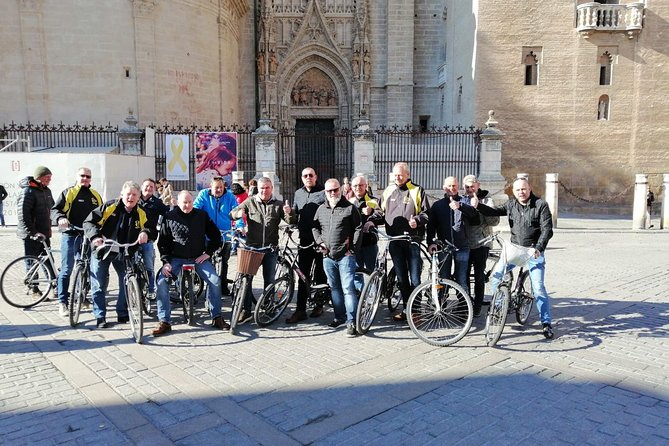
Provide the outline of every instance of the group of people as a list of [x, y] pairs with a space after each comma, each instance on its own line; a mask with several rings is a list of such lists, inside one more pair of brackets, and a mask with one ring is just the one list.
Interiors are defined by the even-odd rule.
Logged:
[[[331, 289], [334, 318], [328, 325], [334, 328], [345, 325], [347, 336], [356, 336], [355, 316], [361, 283], [355, 272], [358, 266], [373, 270], [378, 252], [378, 235], [372, 228], [383, 225], [388, 236], [408, 234], [415, 239], [427, 239], [430, 251], [437, 248], [434, 240], [448, 241], [458, 249], [443, 265], [439, 275], [451, 277], [469, 290], [469, 271], [474, 270], [474, 314], [479, 317], [483, 303], [485, 282], [484, 271], [490, 246], [481, 243], [503, 215], [508, 217], [512, 243], [536, 249], [528, 267], [545, 338], [553, 338], [548, 297], [544, 284], [544, 252], [552, 233], [551, 215], [546, 203], [533, 194], [527, 179], [518, 178], [513, 183], [513, 197], [499, 207], [493, 204], [474, 175], [463, 177], [464, 195], [456, 177], [447, 177], [443, 183], [444, 197], [431, 204], [424, 189], [412, 181], [408, 164], [401, 162], [395, 164], [392, 171], [393, 183], [386, 188], [379, 200], [372, 196], [365, 176], [359, 175], [342, 184], [335, 178], [328, 179], [321, 185], [313, 168], [307, 167], [301, 171], [302, 187], [296, 191], [292, 205], [274, 198], [272, 179], [265, 177], [258, 179], [249, 193], [239, 184], [228, 189], [223, 177], [216, 177], [195, 197], [187, 190], [180, 191], [172, 208], [156, 196], [156, 182], [149, 178], [139, 185], [131, 181], [124, 183], [119, 198], [103, 203], [99, 194], [91, 188], [91, 170], [83, 167], [78, 170], [75, 184], [65, 189], [54, 202], [49, 187], [52, 172], [43, 165], [20, 183], [23, 188], [18, 200], [19, 237], [23, 239], [26, 254], [39, 254], [43, 247], [31, 237], [40, 234], [49, 242], [52, 221], [64, 232], [61, 241], [62, 261], [58, 284], [58, 297], [61, 315], [67, 315], [69, 278], [75, 258], [85, 238], [94, 248], [103, 245], [106, 238], [123, 243], [138, 242], [150, 277], [149, 292], [156, 297], [159, 323], [152, 335], [159, 336], [171, 332], [169, 280], [177, 274], [184, 263], [195, 263], [196, 271], [207, 285], [207, 305], [213, 328], [229, 329], [222, 315], [221, 296], [230, 294], [227, 267], [232, 248], [225, 238], [233, 228], [245, 228], [247, 246], [258, 249], [267, 248], [262, 264], [264, 287], [274, 280], [278, 254], [268, 248], [278, 245], [280, 223], [297, 224], [301, 246], [314, 245], [315, 249], [300, 249], [297, 257], [301, 271], [313, 271], [312, 283], [328, 283]], [[404, 306], [421, 279], [422, 264], [420, 248], [408, 241], [393, 241], [389, 248]], [[92, 255], [91, 286], [97, 328], [108, 328], [106, 301], [109, 266], [113, 264], [122, 285], [125, 273], [122, 257]], [[284, 322], [295, 324], [323, 315], [323, 308], [316, 305], [307, 316], [308, 286], [299, 281], [296, 310]], [[124, 286], [120, 286], [116, 309], [118, 323], [128, 322]], [[252, 296], [247, 295], [238, 322], [243, 324], [252, 318]], [[219, 276], [210, 260], [217, 250], [221, 253], [223, 269]], [[161, 264], [157, 276], [154, 271], [156, 239]], [[406, 311], [400, 310], [392, 318], [399, 322], [406, 322]], [[492, 284], [495, 288], [505, 272], [494, 271]]]

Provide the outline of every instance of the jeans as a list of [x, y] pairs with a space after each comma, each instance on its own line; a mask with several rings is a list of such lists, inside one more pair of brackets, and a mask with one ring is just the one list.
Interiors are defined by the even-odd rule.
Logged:
[[[485, 269], [490, 248], [485, 246], [484, 246], [470, 250], [468, 272], [473, 265], [474, 275], [474, 309], [480, 309], [483, 303], [485, 291]], [[471, 296], [471, 289], [467, 288]]]
[[389, 250], [393, 263], [393, 267], [395, 271], [399, 288], [405, 309], [411, 292], [420, 284], [422, 267], [422, 261], [420, 247], [409, 242], [405, 241], [391, 241]]
[[[439, 260], [441, 261], [447, 256], [446, 260], [442, 265], [439, 271], [439, 277], [444, 278], [451, 278], [461, 285], [465, 290], [469, 289], [468, 265], [470, 252], [469, 248], [462, 248], [451, 254], [444, 252], [439, 253]], [[454, 273], [451, 277], [451, 268], [454, 260], [455, 266]]]
[[355, 324], [355, 318], [358, 302], [358, 298], [354, 282], [356, 266], [356, 260], [354, 256], [346, 255], [338, 260], [334, 260], [328, 257], [324, 258], [323, 263], [328, 283], [331, 289], [333, 308], [334, 306], [335, 319], [342, 321], [345, 320], [347, 325], [351, 324]]
[[80, 252], [82, 243], [84, 236], [81, 234], [63, 232], [61, 238], [61, 264], [60, 271], [57, 283], [58, 300], [62, 304], [68, 305], [69, 299], [69, 288], [70, 278], [76, 258], [77, 260], [80, 256]]
[[154, 266], [155, 262], [155, 252], [154, 243], [151, 241], [147, 242], [147, 243], [140, 245], [140, 250], [147, 273], [148, 277], [148, 289], [150, 293], [155, 293], [155, 270]]
[[[323, 267], [323, 255], [310, 248], [299, 251], [298, 258], [298, 266], [307, 277], [309, 277], [311, 271], [312, 265], [315, 265], [313, 277], [310, 277], [312, 286], [318, 284], [326, 283], [326, 278]], [[303, 281], [299, 280], [298, 283], [298, 289], [296, 311], [305, 312], [308, 298], [309, 296], [309, 289]]]
[[[356, 252], [356, 260], [357, 268], [364, 268], [370, 271], [373, 271], [376, 265], [376, 259], [378, 255], [378, 243], [373, 245], [363, 246]], [[356, 290], [360, 293], [364, 285], [364, 278], [363, 274], [355, 274], [355, 284]]]
[[4, 210], [4, 206], [3, 201], [0, 201], [0, 224], [1, 226], [5, 226]]
[[[262, 264], [263, 274], [263, 289], [270, 285], [275, 280], [274, 275], [277, 263], [278, 253], [274, 251], [272, 251], [265, 254], [263, 258]], [[245, 297], [243, 304], [243, 309], [247, 311], [251, 311], [252, 305], [253, 296], [252, 287], [249, 287], [247, 295]]]
[[[532, 257], [528, 261], [525, 267], [529, 270], [532, 290], [540, 316], [541, 322], [547, 324], [551, 323], [550, 307], [548, 294], [544, 286], [545, 268], [545, 258], [543, 253], [537, 258]], [[496, 290], [504, 274], [500, 261], [491, 275], [491, 287], [493, 294]], [[510, 264], [506, 266], [508, 271], [512, 270], [517, 265]]]
[[[172, 269], [172, 279], [178, 278], [183, 264], [187, 263], [191, 263], [195, 264], [195, 271], [207, 285], [206, 289], [207, 293], [206, 297], [211, 318], [214, 319], [221, 316], [221, 280], [216, 274], [215, 268], [211, 262], [207, 260], [200, 264], [195, 263], [194, 259], [173, 258], [170, 262]], [[169, 295], [170, 279], [164, 275], [161, 269], [158, 275], [157, 284], [157, 297], [156, 301], [158, 318], [160, 322], [171, 323], [171, 307]]]
[[122, 255], [115, 256], [111, 255], [105, 259], [99, 260], [96, 255], [91, 255], [91, 289], [93, 300], [93, 310], [94, 314], [97, 319], [106, 319], [106, 293], [108, 284], [109, 272], [109, 266], [112, 264], [117, 273], [119, 285], [119, 293], [116, 305], [117, 317], [128, 317], [125, 284], [125, 263]]

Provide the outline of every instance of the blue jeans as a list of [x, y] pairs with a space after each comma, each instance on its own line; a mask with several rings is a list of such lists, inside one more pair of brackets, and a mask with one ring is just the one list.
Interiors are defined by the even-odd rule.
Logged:
[[[540, 316], [541, 322], [549, 324], [551, 323], [550, 307], [548, 294], [545, 288], [544, 282], [545, 272], [545, 258], [543, 253], [537, 258], [532, 257], [527, 263], [525, 267], [529, 270], [532, 290]], [[491, 275], [491, 291], [495, 292], [503, 276], [501, 261]], [[516, 265], [508, 264], [507, 271], [514, 269]]]
[[[265, 254], [263, 258], [262, 264], [263, 274], [263, 288], [265, 288], [271, 284], [275, 280], [274, 276], [277, 262], [278, 254], [274, 251]], [[243, 303], [243, 309], [249, 311], [251, 310], [252, 306], [252, 301], [253, 297], [252, 290], [252, 285], [248, 291]]]
[[[187, 263], [191, 263], [195, 264], [195, 270], [197, 273], [207, 285], [207, 293], [206, 297], [211, 318], [213, 319], [221, 316], [221, 280], [217, 275], [214, 267], [209, 259], [200, 264], [195, 263], [194, 259], [173, 258], [170, 262], [172, 269], [172, 278], [176, 279], [180, 273], [183, 264]], [[158, 274], [157, 287], [157, 311], [158, 317], [161, 322], [171, 323], [171, 307], [169, 295], [170, 279], [165, 276], [162, 271]]]
[[62, 304], [68, 305], [69, 299], [69, 288], [70, 278], [76, 258], [77, 260], [80, 256], [80, 252], [83, 238], [82, 234], [71, 233], [63, 232], [61, 238], [61, 265], [57, 283], [58, 300]]
[[140, 246], [141, 252], [147, 273], [148, 277], [148, 289], [150, 293], [155, 292], [155, 271], [154, 264], [155, 254], [154, 243], [150, 241]]
[[[440, 261], [447, 257], [446, 261], [442, 265], [439, 271], [439, 277], [444, 278], [451, 278], [461, 285], [465, 290], [469, 290], [469, 269], [468, 267], [470, 248], [462, 248], [450, 255], [449, 253], [443, 252], [439, 253], [439, 259]], [[451, 270], [454, 258], [455, 266], [454, 273], [451, 277]]]
[[0, 201], [0, 222], [1, 226], [5, 226], [4, 210], [4, 206], [3, 201]]
[[128, 317], [125, 284], [125, 263], [123, 257], [111, 255], [105, 259], [99, 260], [95, 255], [91, 255], [91, 288], [93, 300], [93, 310], [94, 314], [97, 319], [106, 318], [106, 296], [109, 274], [109, 266], [112, 264], [117, 273], [119, 285], [119, 293], [116, 305], [117, 317]]
[[[376, 259], [378, 255], [378, 243], [373, 245], [363, 246], [356, 252], [356, 260], [357, 268], [364, 268], [370, 271], [373, 271], [376, 265]], [[361, 274], [355, 274], [355, 286], [357, 291], [361, 292], [364, 285], [364, 276]]]
[[347, 324], [354, 324], [357, 309], [358, 299], [354, 281], [356, 266], [356, 260], [354, 256], [346, 255], [338, 260], [334, 260], [328, 257], [324, 257], [323, 264], [328, 283], [331, 289], [332, 299], [335, 315], [335, 319], [342, 321], [345, 320]]
[[393, 267], [395, 271], [399, 288], [405, 309], [411, 292], [419, 285], [421, 280], [422, 262], [420, 247], [409, 242], [403, 241], [391, 241], [389, 250], [393, 263]]

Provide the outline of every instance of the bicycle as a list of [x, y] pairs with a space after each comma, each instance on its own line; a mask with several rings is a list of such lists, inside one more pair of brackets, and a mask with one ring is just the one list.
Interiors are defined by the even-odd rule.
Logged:
[[[495, 272], [502, 272], [503, 276], [496, 290], [494, 290], [486, 318], [486, 324], [484, 332], [487, 346], [494, 347], [499, 340], [502, 334], [508, 313], [515, 312], [517, 322], [521, 325], [525, 325], [531, 312], [534, 301], [534, 297], [532, 293], [529, 270], [525, 270], [524, 266], [534, 253], [535, 249], [516, 245], [503, 239], [498, 234], [494, 234], [481, 241], [495, 240], [503, 246], [500, 256], [501, 266], [495, 267]], [[521, 266], [520, 271], [514, 287], [512, 271], [508, 271], [510, 265]]]
[[70, 277], [69, 290], [69, 296], [70, 300], [68, 305], [69, 315], [69, 323], [74, 328], [78, 323], [81, 309], [87, 302], [87, 296], [90, 291], [91, 286], [90, 279], [90, 259], [91, 249], [90, 245], [86, 239], [81, 242], [80, 254], [76, 260]]
[[[252, 285], [253, 277], [256, 275], [266, 253], [271, 251], [273, 247], [255, 248], [249, 246], [240, 238], [235, 237], [239, 244], [237, 252], [237, 274], [231, 290], [232, 300], [232, 310], [230, 324], [230, 333], [234, 334], [241, 311], [242, 311], [245, 297], [249, 294], [253, 297], [252, 290]], [[259, 302], [256, 306], [256, 312], [259, 305]]]
[[[387, 302], [388, 309], [392, 314], [396, 311], [402, 301], [401, 292], [400, 292], [394, 267], [390, 267], [387, 271], [384, 290], [384, 295]], [[431, 256], [426, 245], [421, 242], [419, 245], [423, 259], [430, 263]]]
[[46, 300], [50, 291], [57, 288], [57, 279], [59, 270], [54, 259], [53, 253], [58, 251], [51, 248], [47, 243], [45, 235], [31, 236], [32, 240], [38, 241], [43, 244], [44, 252], [38, 256], [30, 255], [21, 256], [8, 264], [0, 277], [0, 293], [5, 301], [10, 305], [19, 308], [30, 308]]
[[125, 286], [128, 315], [132, 334], [136, 343], [141, 344], [143, 335], [143, 300], [142, 289], [139, 284], [138, 277], [141, 273], [138, 266], [135, 261], [134, 256], [130, 254], [129, 248], [138, 244], [138, 240], [132, 243], [119, 243], [111, 239], [105, 239], [103, 244], [97, 248], [98, 253], [102, 249], [109, 248], [108, 252], [103, 255], [106, 256], [114, 252], [117, 248], [123, 251], [123, 256], [125, 268], [125, 277], [123, 286]]
[[[459, 284], [453, 280], [439, 277], [439, 269], [448, 256], [451, 256], [456, 249], [450, 242], [435, 240], [437, 247], [431, 254], [430, 278], [416, 287], [409, 298], [407, 305], [407, 320], [412, 331], [418, 338], [431, 345], [438, 346], [447, 346], [456, 343], [466, 335], [471, 327], [473, 316], [473, 304], [467, 291]], [[440, 261], [438, 253], [446, 251], [446, 257]]]
[[[377, 256], [375, 269], [371, 273], [369, 279], [363, 287], [358, 303], [358, 307], [356, 313], [356, 331], [361, 334], [367, 333], [373, 322], [381, 300], [387, 299], [389, 308], [393, 312], [401, 301], [401, 296], [397, 288], [395, 272], [393, 268], [388, 269], [388, 257], [390, 242], [398, 240], [411, 241], [410, 235], [403, 235], [391, 237], [377, 232], [379, 237], [387, 241], [386, 245], [382, 252]], [[390, 302], [396, 299], [396, 303]]]
[[299, 249], [313, 249], [315, 243], [305, 246], [301, 246], [291, 237], [298, 226], [290, 225], [284, 228], [283, 232], [285, 236], [283, 244], [279, 249], [275, 278], [274, 282], [267, 287], [258, 301], [254, 313], [254, 321], [261, 327], [267, 326], [279, 319], [291, 301], [295, 287], [295, 277], [293, 272], [298, 276], [299, 280], [306, 284], [308, 291], [307, 306], [323, 306], [331, 300], [331, 291], [328, 284], [312, 284], [311, 280], [315, 263], [308, 277], [300, 268], [297, 255], [290, 244], [294, 245]]

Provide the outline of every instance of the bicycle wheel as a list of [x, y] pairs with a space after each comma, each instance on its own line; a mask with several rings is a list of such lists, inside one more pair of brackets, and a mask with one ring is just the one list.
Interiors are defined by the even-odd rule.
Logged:
[[356, 331], [361, 334], [367, 333], [374, 320], [384, 288], [384, 276], [382, 272], [377, 270], [373, 272], [364, 286], [359, 299], [356, 315]]
[[265, 289], [255, 308], [254, 315], [254, 320], [258, 326], [264, 327], [269, 325], [276, 321], [283, 313], [292, 299], [294, 287], [294, 283], [291, 277], [286, 275], [276, 280]]
[[134, 277], [127, 278], [126, 289], [126, 296], [129, 320], [133, 337], [136, 343], [141, 344], [143, 335], [143, 320], [142, 299], [141, 290], [136, 278]]
[[249, 276], [242, 275], [236, 288], [236, 292], [234, 296], [232, 307], [232, 311], [230, 323], [230, 333], [234, 333], [235, 328], [240, 314], [243, 307], [244, 298], [247, 292], [247, 288], [252, 284], [249, 281]]
[[486, 318], [486, 324], [484, 332], [487, 346], [495, 346], [502, 334], [506, 320], [509, 306], [510, 293], [507, 286], [503, 285], [494, 293]]
[[78, 324], [81, 308], [88, 291], [88, 287], [86, 273], [84, 266], [81, 263], [77, 262], [74, 267], [73, 273], [70, 278], [69, 295], [70, 295], [69, 310], [69, 321], [71, 326], [74, 327]]
[[446, 346], [454, 344], [464, 337], [470, 329], [473, 317], [473, 305], [467, 292], [456, 282], [446, 279], [438, 279], [436, 285], [432, 287], [432, 282], [425, 282], [417, 287], [410, 296], [407, 306], [407, 320], [411, 329], [418, 338], [431, 345], [440, 346]]
[[45, 300], [53, 285], [55, 278], [51, 276], [50, 269], [35, 256], [23, 256], [9, 263], [0, 277], [0, 293], [5, 301], [12, 306], [20, 308], [29, 308]]
[[193, 326], [194, 324], [194, 300], [195, 302], [194, 288], [193, 284], [196, 273], [188, 272], [181, 273], [180, 292], [181, 300], [184, 318], [188, 325]]
[[194, 296], [199, 297], [200, 297], [203, 291], [204, 285], [202, 278], [196, 273], [194, 273], [192, 277], [193, 287]]
[[397, 282], [396, 275], [394, 270], [395, 269], [391, 267], [387, 274], [385, 282], [385, 286], [384, 295], [387, 301], [388, 308], [390, 312], [395, 312], [398, 307], [402, 301], [401, 294]]
[[532, 292], [530, 276], [529, 271], [525, 271], [519, 278], [519, 282], [515, 292], [516, 306], [516, 320], [521, 325], [525, 325], [527, 322], [534, 305], [534, 298]]
[[140, 287], [142, 298], [142, 303], [144, 314], [151, 316], [152, 314], [152, 305], [151, 300], [149, 296], [149, 281], [148, 272], [143, 262], [141, 261], [136, 264], [137, 266], [137, 280]]

